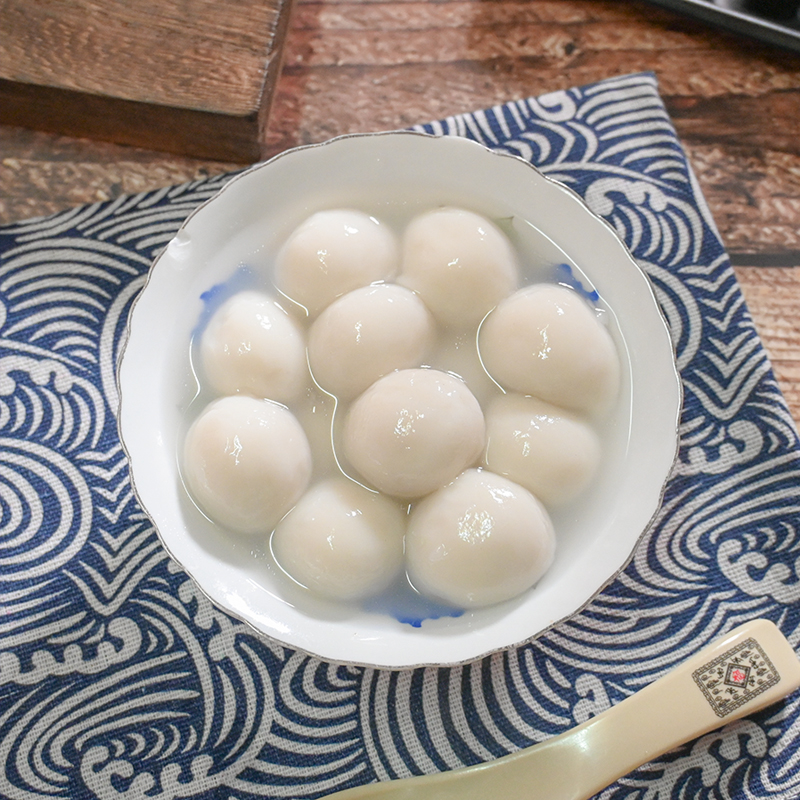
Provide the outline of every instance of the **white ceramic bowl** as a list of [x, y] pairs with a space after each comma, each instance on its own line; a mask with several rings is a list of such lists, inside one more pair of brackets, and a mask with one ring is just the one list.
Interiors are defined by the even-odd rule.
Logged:
[[[659, 505], [676, 452], [681, 393], [669, 333], [648, 280], [610, 226], [590, 212], [578, 196], [517, 157], [497, 153], [466, 139], [397, 132], [342, 137], [323, 144], [289, 151], [236, 177], [215, 197], [195, 211], [155, 263], [130, 318], [128, 339], [119, 371], [120, 403], [119, 425], [138, 498], [154, 522], [168, 551], [217, 605], [281, 643], [333, 661], [394, 668], [462, 662], [525, 641], [579, 610], [624, 566]], [[189, 342], [203, 310], [201, 295], [246, 263], [268, 275], [275, 250], [296, 224], [318, 209], [356, 206], [377, 214], [393, 209], [428, 208], [439, 204], [465, 207], [494, 218], [531, 222], [545, 236], [536, 238], [543, 257], [575, 264], [596, 288], [608, 308], [623, 367], [621, 398], [609, 424], [611, 432], [600, 477], [577, 508], [555, 517], [559, 545], [554, 565], [529, 593], [502, 604], [425, 622], [418, 628], [398, 621], [390, 615], [299, 598], [276, 573], [269, 553], [223, 538], [186, 497], [177, 467], [186, 409], [198, 389], [189, 364]]]

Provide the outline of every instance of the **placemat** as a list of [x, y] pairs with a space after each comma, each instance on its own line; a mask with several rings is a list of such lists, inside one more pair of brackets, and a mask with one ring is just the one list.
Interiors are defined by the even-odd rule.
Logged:
[[[653, 282], [672, 331], [685, 392], [680, 451], [660, 512], [624, 570], [583, 611], [526, 645], [455, 668], [382, 671], [326, 663], [268, 641], [213, 607], [161, 548], [156, 532], [134, 497], [116, 426], [115, 370], [129, 310], [153, 258], [197, 205], [214, 194], [230, 175], [153, 191], [0, 228], [0, 796], [13, 800], [40, 798], [220, 798], [313, 798], [350, 785], [445, 770], [498, 757], [566, 730], [645, 686], [704, 644], [748, 618], [765, 617], [776, 622], [797, 648], [800, 637], [800, 563], [797, 435], [719, 238], [651, 75], [637, 74], [422, 125], [419, 130], [469, 137], [523, 157], [574, 189], [619, 231]], [[601, 798], [793, 798], [800, 795], [800, 695], [711, 734], [644, 766], [601, 793]]]

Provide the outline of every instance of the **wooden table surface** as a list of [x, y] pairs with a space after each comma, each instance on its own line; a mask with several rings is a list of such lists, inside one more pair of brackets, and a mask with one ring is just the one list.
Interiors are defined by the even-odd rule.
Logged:
[[[284, 46], [284, 59], [262, 145], [263, 158], [298, 144], [315, 142], [348, 132], [392, 129], [622, 74], [647, 70], [656, 73], [663, 96], [735, 266], [736, 273], [795, 420], [800, 422], [800, 79], [800, 56], [729, 34], [645, 2], [607, 2], [599, 0], [296, 0]], [[0, 223], [51, 213], [73, 206], [222, 172], [243, 165], [200, 160], [104, 143], [0, 126]]]

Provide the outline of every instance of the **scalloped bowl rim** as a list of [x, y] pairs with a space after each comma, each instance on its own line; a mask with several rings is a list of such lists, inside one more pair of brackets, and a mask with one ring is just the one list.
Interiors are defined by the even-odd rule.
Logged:
[[[583, 608], [624, 569], [658, 509], [677, 453], [682, 390], [669, 330], [650, 281], [610, 224], [592, 212], [575, 191], [552, 179], [521, 158], [463, 138], [404, 131], [354, 134], [291, 150], [235, 175], [218, 193], [194, 210], [154, 263], [129, 315], [127, 335], [118, 370], [120, 435], [129, 463], [135, 494], [154, 525], [166, 550], [217, 606], [275, 641], [332, 662], [390, 668], [460, 664], [530, 640]], [[253, 228], [259, 225], [265, 253], [312, 211], [354, 203], [390, 184], [389, 202], [417, 198], [421, 184], [436, 202], [457, 204], [497, 217], [512, 214], [531, 221], [582, 267], [615, 315], [628, 382], [623, 386], [625, 438], [611, 477], [597, 497], [598, 510], [584, 539], [569, 545], [570, 559], [557, 563], [535, 588], [518, 600], [413, 627], [385, 615], [355, 610], [331, 612], [309, 609], [284, 595], [240, 553], [230, 559], [197, 534], [198, 516], [187, 503], [178, 476], [177, 443], [186, 402], [193, 390], [189, 374], [179, 382], [191, 332], [202, 309], [201, 293], [225, 278], [242, 247], [256, 250]]]

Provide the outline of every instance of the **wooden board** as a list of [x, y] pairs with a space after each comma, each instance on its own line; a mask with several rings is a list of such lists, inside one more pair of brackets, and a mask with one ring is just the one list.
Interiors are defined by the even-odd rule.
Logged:
[[139, 146], [203, 158], [245, 162], [258, 160], [272, 96], [280, 69], [281, 51], [292, 0], [52, 0], [0, 0], [0, 123]]

